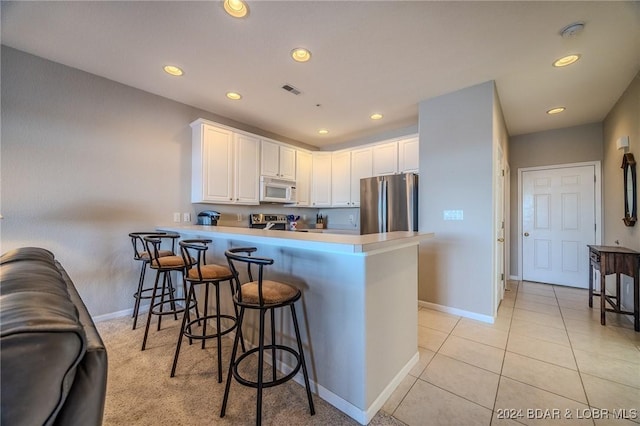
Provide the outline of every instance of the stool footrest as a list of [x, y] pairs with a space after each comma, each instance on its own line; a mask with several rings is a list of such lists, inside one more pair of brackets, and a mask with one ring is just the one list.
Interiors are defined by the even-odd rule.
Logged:
[[229, 328], [225, 329], [218, 333], [205, 335], [199, 334], [194, 334], [185, 330], [190, 330], [191, 326], [202, 321], [206, 321], [210, 319], [215, 319], [218, 317], [215, 315], [208, 315], [190, 321], [186, 324], [185, 329], [183, 336], [193, 339], [198, 340], [204, 340], [212, 338], [217, 338], [218, 335], [223, 336], [229, 333], [234, 330], [237, 326], [237, 322], [236, 318], [230, 315], [220, 315], [220, 318], [228, 319], [233, 321], [233, 324]]
[[[138, 295], [138, 292], [134, 292], [133, 295], [134, 298], [146, 299], [150, 299], [152, 298], [152, 294], [153, 288], [145, 288], [140, 291], [141, 295]], [[157, 297], [164, 296], [175, 293], [175, 289], [172, 288], [170, 292], [166, 290], [156, 296]], [[144, 294], [146, 293], [151, 293], [149, 294]]]
[[[301, 361], [299, 353], [292, 348], [287, 346], [274, 344], [276, 345], [266, 345], [263, 347], [264, 351], [275, 349], [285, 351], [294, 356], [296, 360], [296, 365], [291, 372], [280, 378], [275, 380], [263, 381], [262, 386], [264, 388], [275, 386], [282, 384], [293, 378], [297, 374], [301, 367]], [[247, 351], [238, 357], [232, 369], [232, 374], [239, 383], [247, 387], [258, 388], [258, 383], [255, 381], [245, 379], [239, 374], [238, 369], [240, 363], [250, 355], [259, 351], [259, 348], [254, 348]]]
[[165, 304], [168, 304], [181, 302], [185, 303], [187, 299], [181, 298], [176, 298], [172, 299], [167, 299], [161, 302], [155, 303], [149, 311], [154, 315], [171, 315], [183, 312], [187, 309], [193, 309], [196, 307], [196, 303], [191, 303], [186, 309], [184, 306], [180, 307], [176, 307], [175, 309], [163, 310], [156, 309]]

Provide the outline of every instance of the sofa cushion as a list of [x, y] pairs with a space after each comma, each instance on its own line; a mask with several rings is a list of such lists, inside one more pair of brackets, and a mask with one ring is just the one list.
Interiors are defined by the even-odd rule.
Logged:
[[84, 357], [87, 347], [87, 338], [77, 308], [68, 291], [68, 285], [51, 253], [42, 249], [27, 248], [6, 253], [0, 259], [0, 359], [1, 391], [0, 424], [53, 424], [66, 401], [75, 380], [77, 367]]

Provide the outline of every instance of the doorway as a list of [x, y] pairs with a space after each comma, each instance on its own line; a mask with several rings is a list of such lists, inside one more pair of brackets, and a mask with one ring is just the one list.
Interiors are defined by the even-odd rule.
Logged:
[[520, 266], [522, 280], [587, 288], [589, 276], [588, 244], [599, 244], [601, 232], [601, 203], [600, 162], [581, 163], [519, 169], [520, 230], [519, 235]]

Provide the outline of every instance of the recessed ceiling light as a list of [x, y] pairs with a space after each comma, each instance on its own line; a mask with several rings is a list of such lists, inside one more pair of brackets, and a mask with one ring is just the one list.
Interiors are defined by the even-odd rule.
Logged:
[[231, 16], [237, 18], [241, 18], [247, 15], [248, 11], [248, 8], [245, 2], [241, 0], [225, 0], [223, 6], [226, 12]]
[[226, 97], [232, 100], [238, 100], [242, 98], [242, 97], [239, 93], [233, 92], [227, 92], [226, 95]]
[[576, 62], [582, 57], [578, 54], [572, 54], [560, 58], [553, 62], [553, 66], [556, 67], [564, 67], [572, 64]]
[[291, 51], [291, 55], [293, 59], [297, 62], [307, 62], [311, 57], [311, 52], [308, 50], [304, 48], [296, 48]]
[[330, 132], [326, 129], [320, 129], [318, 132], [319, 134], [324, 135], [328, 134]]
[[176, 76], [182, 76], [184, 73], [182, 69], [176, 66], [170, 65], [165, 65], [163, 68], [165, 72], [171, 75]]
[[551, 109], [547, 111], [546, 112], [546, 113], [551, 115], [560, 113], [564, 111], [565, 111], [566, 108], [564, 107], [556, 107]]
[[383, 115], [379, 113], [375, 113], [370, 116], [370, 118], [373, 120], [378, 120], [383, 118]]

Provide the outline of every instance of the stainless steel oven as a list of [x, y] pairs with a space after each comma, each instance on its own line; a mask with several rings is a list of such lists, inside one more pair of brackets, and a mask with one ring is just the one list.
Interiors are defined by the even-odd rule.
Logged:
[[250, 228], [258, 229], [287, 230], [287, 216], [283, 214], [249, 214], [250, 222]]

